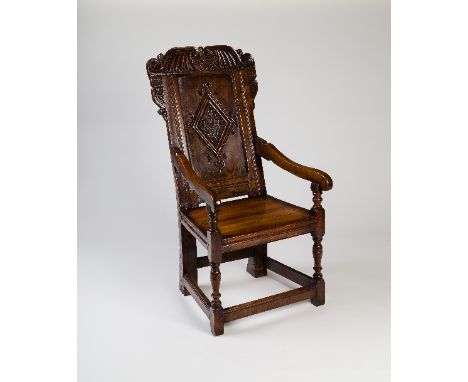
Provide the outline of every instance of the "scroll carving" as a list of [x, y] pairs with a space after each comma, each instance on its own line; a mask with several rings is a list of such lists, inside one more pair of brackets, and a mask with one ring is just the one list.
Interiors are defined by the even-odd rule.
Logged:
[[151, 59], [150, 69], [153, 74], [170, 74], [183, 73], [195, 71], [211, 71], [227, 69], [240, 68], [254, 66], [254, 61], [252, 57], [249, 53], [243, 53], [242, 50], [235, 50], [231, 47], [223, 45], [200, 47], [197, 48], [193, 47], [173, 48], [167, 51], [166, 54], [160, 54], [155, 58]]
[[146, 66], [149, 79], [150, 79], [151, 93], [153, 101], [159, 108], [158, 113], [163, 117], [166, 122], [168, 121], [166, 107], [165, 108], [164, 95], [163, 90], [162, 77], [156, 74], [159, 66], [158, 59], [153, 58], [148, 61]]
[[258, 85], [256, 80], [255, 65], [253, 57], [248, 53], [243, 53], [241, 49], [235, 50], [231, 46], [222, 45], [197, 47], [192, 47], [173, 48], [169, 50], [164, 54], [159, 54], [156, 58], [152, 58], [148, 61], [146, 66], [152, 89], [152, 98], [154, 102], [159, 108], [158, 113], [164, 118], [167, 124], [167, 114], [164, 102], [162, 79], [162, 75], [188, 73], [196, 71], [215, 71], [229, 69], [236, 69], [249, 68], [248, 73], [248, 81], [252, 94], [254, 98], [258, 89]]

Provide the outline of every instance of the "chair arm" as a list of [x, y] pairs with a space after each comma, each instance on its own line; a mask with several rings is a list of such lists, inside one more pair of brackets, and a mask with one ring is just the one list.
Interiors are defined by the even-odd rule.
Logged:
[[333, 186], [333, 182], [331, 177], [323, 171], [302, 165], [293, 161], [287, 157], [274, 146], [274, 145], [259, 137], [256, 137], [255, 142], [255, 150], [258, 155], [267, 160], [271, 161], [281, 168], [296, 176], [314, 183], [319, 184], [322, 190], [325, 191], [331, 190]]
[[172, 157], [174, 166], [179, 170], [190, 185], [198, 195], [214, 212], [216, 208], [217, 197], [215, 191], [211, 188], [196, 174], [187, 158], [184, 154], [180, 149], [175, 147], [171, 147], [171, 157]]

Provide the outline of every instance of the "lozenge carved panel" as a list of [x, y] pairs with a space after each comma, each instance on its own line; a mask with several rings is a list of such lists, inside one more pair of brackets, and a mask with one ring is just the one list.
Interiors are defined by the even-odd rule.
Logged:
[[[206, 145], [214, 157], [212, 163], [221, 171], [225, 164], [225, 159], [227, 159], [227, 155], [223, 150], [225, 144], [228, 139], [230, 134], [235, 134], [236, 131], [235, 122], [227, 113], [215, 95], [211, 90], [211, 81], [204, 82], [200, 91], [203, 96], [200, 102], [190, 125], [189, 129], [196, 133]], [[208, 152], [207, 158], [211, 163], [211, 156]]]

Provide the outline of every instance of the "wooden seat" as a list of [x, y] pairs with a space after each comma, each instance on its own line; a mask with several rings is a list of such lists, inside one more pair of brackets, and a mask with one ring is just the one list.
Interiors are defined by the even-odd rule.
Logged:
[[[221, 204], [218, 211], [218, 227], [222, 237], [223, 252], [229, 252], [281, 239], [311, 232], [313, 220], [310, 211], [267, 195], [253, 198], [248, 198], [226, 202]], [[200, 207], [190, 210], [183, 214], [183, 222], [196, 231], [202, 242], [206, 243], [209, 225], [206, 207]]]
[[[196, 48], [192, 47], [173, 48], [147, 61], [147, 73], [150, 80], [152, 98], [166, 123], [177, 198], [180, 240], [179, 289], [185, 295], [191, 295], [209, 319], [213, 335], [223, 334], [225, 323], [271, 309], [308, 299], [316, 306], [325, 304], [325, 283], [322, 273], [322, 241], [325, 231], [325, 211], [322, 205], [322, 192], [332, 189], [332, 179], [323, 171], [296, 163], [284, 155], [273, 145], [257, 135], [253, 112], [258, 88], [255, 65], [252, 55], [223, 45]], [[222, 306], [220, 288], [222, 263], [248, 258], [247, 271], [254, 277], [266, 276], [268, 270], [279, 274], [297, 283], [300, 287], [286, 292], [226, 308]], [[312, 193], [312, 208], [308, 210], [269, 196], [266, 190], [262, 160], [270, 161], [295, 176], [310, 182]], [[313, 276], [309, 276], [268, 257], [267, 243], [309, 233], [313, 236]], [[198, 287], [198, 268], [210, 266], [211, 299]], [[207, 248], [207, 256], [197, 256], [196, 239]], [[287, 134], [294, 130], [288, 125]]]

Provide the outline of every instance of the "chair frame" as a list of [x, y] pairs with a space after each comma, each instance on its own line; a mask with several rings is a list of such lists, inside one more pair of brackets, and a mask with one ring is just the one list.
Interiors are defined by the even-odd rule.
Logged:
[[[325, 211], [322, 205], [322, 192], [332, 189], [333, 183], [331, 177], [323, 171], [302, 165], [291, 160], [270, 143], [257, 136], [252, 113], [249, 125], [252, 138], [254, 158], [261, 168], [261, 158], [269, 161], [293, 175], [310, 182], [312, 194], [312, 207], [310, 211], [310, 224], [293, 226], [285, 231], [275, 227], [262, 236], [253, 233], [247, 241], [231, 243], [221, 234], [218, 225], [218, 213], [223, 197], [219, 195], [219, 191], [197, 174], [182, 146], [171, 143], [171, 122], [167, 107], [171, 96], [167, 90], [168, 78], [192, 71], [203, 73], [209, 73], [221, 70], [244, 70], [243, 74], [249, 81], [247, 89], [242, 95], [254, 107], [253, 101], [257, 90], [255, 67], [251, 56], [226, 46], [211, 46], [197, 49], [193, 47], [175, 48], [148, 61], [147, 70], [151, 83], [153, 100], [157, 105], [168, 127], [171, 158], [178, 192], [180, 245], [180, 259], [179, 288], [184, 295], [191, 295], [209, 319], [212, 333], [215, 336], [223, 334], [225, 323], [262, 312], [304, 300], [310, 300], [313, 305], [318, 306], [325, 304], [325, 283], [322, 272], [322, 240], [325, 233]], [[255, 278], [267, 275], [267, 270], [274, 272], [298, 284], [298, 288], [259, 299], [226, 308], [222, 307], [220, 289], [221, 278], [220, 263], [248, 258], [247, 271]], [[267, 256], [267, 243], [308, 233], [312, 235], [313, 243], [314, 275], [309, 276]], [[201, 203], [205, 203], [208, 217], [209, 229], [205, 232], [201, 232], [186, 214], [192, 207], [198, 207]], [[198, 286], [198, 269], [209, 266], [212, 291], [210, 300]], [[182, 192], [184, 188], [183, 183], [189, 186], [189, 199], [195, 197], [195, 202], [184, 203]], [[207, 256], [198, 257], [196, 243], [197, 239], [207, 250]], [[213, 53], [223, 52], [222, 59], [208, 61], [207, 57], [213, 57]], [[249, 194], [248, 198], [266, 194], [266, 189], [262, 189], [258, 192]], [[226, 52], [232, 56], [226, 61]]]

